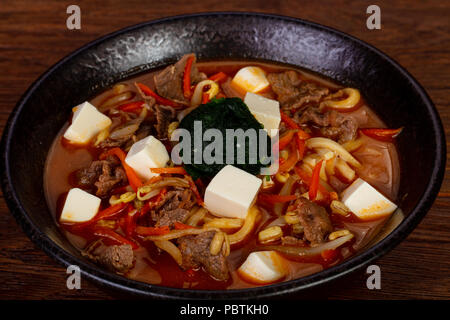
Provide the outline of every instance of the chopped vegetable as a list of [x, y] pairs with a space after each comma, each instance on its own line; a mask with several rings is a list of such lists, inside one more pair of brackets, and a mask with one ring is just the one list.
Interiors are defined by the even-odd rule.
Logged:
[[187, 175], [185, 175], [185, 178], [188, 180], [190, 187], [197, 199], [197, 201], [198, 205], [203, 206], [204, 206], [204, 202], [198, 190], [197, 186], [194, 182], [191, 176]]
[[330, 262], [336, 259], [338, 255], [336, 250], [334, 249], [328, 249], [321, 252], [321, 254], [322, 258], [326, 261], [324, 262]]
[[137, 189], [143, 185], [141, 180], [140, 179], [134, 171], [125, 161], [126, 156], [125, 152], [121, 150], [122, 149], [116, 147], [108, 150], [101, 155], [100, 154], [100, 159], [105, 159], [106, 157], [110, 155], [114, 155], [118, 157], [121, 162], [122, 165], [125, 170], [128, 180], [128, 181], [135, 192], [137, 191]]
[[209, 94], [206, 92], [205, 91], [202, 95], [202, 104], [205, 104], [209, 102], [210, 101]]
[[402, 128], [394, 129], [374, 128], [360, 129], [360, 132], [367, 136], [380, 141], [388, 142], [392, 142], [394, 138], [395, 138], [400, 134], [404, 127], [400, 127]]
[[219, 72], [209, 77], [209, 81], [210, 80], [221, 83], [227, 78], [227, 75], [223, 72]]
[[192, 108], [196, 107], [201, 104], [205, 104], [206, 103], [215, 97], [219, 92], [219, 85], [215, 82], [211, 80], [204, 80], [199, 83], [196, 86], [190, 102], [190, 104]]
[[111, 206], [101, 211], [90, 221], [88, 222], [93, 222], [105, 219], [116, 217], [116, 216], [124, 211], [125, 207], [129, 207], [126, 203], [122, 202], [121, 203]]
[[287, 126], [292, 129], [300, 129], [300, 126], [295, 122], [288, 116], [283, 112], [280, 112], [281, 116], [281, 119], [286, 125]]
[[171, 255], [176, 262], [181, 266], [182, 264], [182, 255], [180, 251], [176, 245], [171, 242], [166, 240], [161, 240], [163, 241], [154, 241], [154, 244], [160, 249], [165, 251], [170, 255]]
[[278, 142], [278, 146], [279, 150], [283, 150], [286, 146], [290, 144], [298, 130], [289, 130], [281, 137], [280, 138]]
[[147, 86], [141, 83], [135, 83], [137, 87], [141, 90], [144, 95], [149, 96], [155, 99], [158, 104], [160, 104], [173, 107], [174, 108], [179, 108], [183, 107], [183, 106], [175, 102], [168, 99], [162, 97], [157, 94]]
[[354, 237], [353, 234], [350, 234], [345, 236], [338, 238], [332, 241], [329, 241], [314, 247], [307, 247], [285, 246], [271, 246], [263, 247], [267, 250], [274, 250], [282, 253], [288, 255], [286, 256], [301, 257], [316, 256], [321, 254], [323, 251], [328, 250], [335, 249], [339, 247], [345, 243], [349, 241]]
[[[281, 189], [279, 193], [280, 196], [286, 196], [291, 195], [295, 181], [299, 178], [294, 175], [290, 175], [288, 179], [284, 184]], [[274, 204], [273, 209], [274, 213], [278, 216], [281, 216], [285, 203], [281, 202]]]
[[182, 167], [168, 167], [164, 168], [152, 168], [150, 169], [152, 173], [163, 174], [178, 174], [185, 175], [187, 174], [185, 169]]
[[279, 167], [278, 172], [287, 172], [291, 170], [297, 163], [299, 160], [299, 154], [297, 150], [297, 148], [291, 148], [291, 151], [289, 152], [289, 156], [287, 160], [280, 163]]
[[192, 226], [178, 222], [176, 222], [175, 221], [174, 226], [176, 230], [181, 230], [193, 228], [193, 226]]
[[131, 237], [134, 233], [137, 226], [136, 225], [136, 220], [138, 216], [137, 212], [138, 211], [131, 207], [130, 207], [128, 211], [128, 213], [126, 217], [126, 222], [125, 233], [127, 237]]
[[126, 112], [131, 112], [139, 114], [145, 102], [143, 101], [134, 101], [136, 102], [132, 102], [120, 105], [118, 108], [119, 108], [119, 110]]
[[319, 180], [320, 176], [319, 176], [323, 161], [324, 160], [322, 160], [318, 162], [314, 168], [312, 176], [311, 183], [309, 189], [309, 199], [312, 201], [316, 199], [317, 194], [319, 186]]
[[191, 89], [191, 73], [192, 65], [194, 60], [194, 56], [192, 56], [187, 59], [183, 76], [183, 91], [184, 97], [189, 100], [192, 94]]
[[321, 137], [314, 137], [306, 140], [306, 146], [311, 149], [322, 148], [326, 148], [332, 150], [344, 160], [354, 167], [358, 168], [362, 166], [361, 165], [358, 160], [357, 160], [345, 149], [341, 145], [334, 141], [330, 139]]
[[116, 232], [108, 228], [104, 227], [96, 227], [93, 231], [93, 235], [107, 239], [116, 243], [116, 244], [123, 245], [131, 245], [133, 249], [137, 249], [138, 245], [134, 242], [128, 239], [127, 239]]
[[335, 95], [336, 97], [340, 97], [344, 95], [347, 97], [341, 100], [327, 100], [322, 102], [321, 105], [330, 108], [342, 111], [350, 111], [354, 109], [358, 104], [360, 100], [360, 94], [359, 90], [352, 88], [345, 88], [338, 91]]
[[281, 203], [289, 202], [297, 199], [297, 196], [295, 195], [281, 195], [271, 194], [261, 193], [258, 197], [260, 201], [270, 204]]
[[150, 227], [138, 226], [136, 229], [136, 233], [142, 236], [149, 236], [164, 235], [169, 233], [171, 231], [170, 230], [169, 226], [157, 227]]
[[283, 232], [280, 226], [273, 226], [263, 230], [258, 233], [258, 240], [262, 243], [266, 243], [278, 240], [283, 236]]
[[[298, 167], [294, 167], [295, 170], [298, 175], [304, 184], [305, 184], [309, 187], [311, 184], [311, 176], [306, 172], [302, 169]], [[318, 190], [322, 193], [328, 197], [329, 197], [329, 191], [319, 182], [321, 182], [319, 178], [319, 181]], [[320, 179], [320, 174], [319, 177]]]

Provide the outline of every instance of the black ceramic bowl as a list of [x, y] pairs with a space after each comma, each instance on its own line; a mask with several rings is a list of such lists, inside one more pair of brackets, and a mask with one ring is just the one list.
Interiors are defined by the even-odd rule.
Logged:
[[[174, 17], [144, 23], [121, 30], [90, 43], [58, 62], [36, 81], [24, 95], [10, 116], [1, 144], [1, 174], [3, 191], [10, 210], [31, 240], [49, 255], [64, 265], [79, 265], [84, 276], [103, 285], [139, 295], [166, 298], [244, 298], [266, 297], [288, 293], [319, 285], [353, 271], [369, 263], [394, 247], [407, 236], [425, 215], [432, 204], [439, 190], [444, 175], [446, 147], [442, 126], [437, 111], [422, 87], [401, 67], [383, 53], [363, 42], [340, 32], [320, 25], [292, 18], [264, 14], [244, 13], [210, 13]], [[200, 59], [259, 59], [286, 63], [306, 68], [332, 78], [346, 85], [360, 89], [368, 102], [390, 127], [405, 127], [398, 140], [401, 168], [401, 186], [397, 202], [406, 215], [406, 219], [385, 239], [337, 266], [303, 278], [257, 288], [227, 291], [201, 291], [161, 287], [130, 280], [108, 272], [87, 261], [63, 236], [54, 222], [45, 201], [43, 189], [43, 169], [48, 150], [55, 136], [69, 116], [72, 108], [111, 84], [131, 74], [166, 65], [175, 61], [184, 54], [195, 51]]]

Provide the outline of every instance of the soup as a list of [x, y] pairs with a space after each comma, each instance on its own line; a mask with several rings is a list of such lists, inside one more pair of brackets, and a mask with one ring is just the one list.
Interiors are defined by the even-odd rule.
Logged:
[[[329, 80], [291, 66], [253, 61], [219, 61], [197, 62], [193, 53], [165, 69], [152, 71], [119, 83], [89, 101], [77, 106], [53, 143], [46, 162], [44, 184], [48, 205], [62, 231], [73, 245], [88, 259], [108, 270], [139, 281], [170, 287], [198, 289], [234, 289], [258, 286], [299, 278], [338, 264], [378, 240], [402, 219], [395, 203], [399, 182], [399, 164], [394, 141], [402, 129], [388, 129], [367, 104], [357, 89], [343, 87]], [[196, 131], [200, 125], [202, 142], [195, 142]], [[239, 137], [253, 130], [258, 133], [253, 141], [251, 136]], [[225, 136], [232, 129], [239, 134], [229, 139]], [[194, 137], [186, 142], [181, 132]], [[237, 159], [240, 151], [244, 159]]]

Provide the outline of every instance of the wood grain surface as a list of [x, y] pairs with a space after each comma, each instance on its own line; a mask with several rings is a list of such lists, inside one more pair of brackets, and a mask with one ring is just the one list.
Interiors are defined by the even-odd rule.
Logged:
[[[11, 0], [2, 0], [0, 4], [0, 134], [2, 133], [9, 114], [22, 94], [35, 79], [49, 67], [63, 57], [84, 44], [101, 36], [124, 27], [148, 20], [180, 14], [210, 11], [254, 11], [294, 16], [326, 25], [348, 33], [377, 47], [399, 62], [423, 85], [436, 105], [446, 129], [447, 138], [450, 142], [450, 2], [438, 0], [377, 1], [381, 9], [382, 29], [370, 31], [366, 27], [366, 7], [373, 2], [363, 1], [300, 1], [278, 0], [244, 1], [240, 0], [164, 1], [111, 0], [105, 1], [75, 1], [81, 7], [82, 19], [81, 30], [70, 31], [66, 27], [66, 9], [73, 1]], [[368, 290], [366, 286], [366, 275], [364, 270], [353, 274], [331, 284], [291, 298], [368, 299], [450, 299], [450, 181], [448, 163], [440, 195], [425, 218], [409, 237], [387, 255], [377, 261], [382, 273], [381, 290]], [[81, 290], [67, 290], [65, 269], [47, 256], [28, 239], [11, 216], [3, 198], [0, 193], [0, 299], [103, 299], [128, 298], [122, 294], [103, 289], [83, 279]]]

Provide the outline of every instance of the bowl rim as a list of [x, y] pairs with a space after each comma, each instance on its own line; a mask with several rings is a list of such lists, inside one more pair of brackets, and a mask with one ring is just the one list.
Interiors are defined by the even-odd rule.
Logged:
[[[4, 196], [9, 209], [21, 228], [34, 244], [55, 260], [66, 267], [70, 265], [79, 265], [82, 275], [100, 285], [126, 292], [131, 294], [156, 298], [175, 299], [232, 299], [264, 298], [287, 294], [314, 287], [344, 276], [369, 264], [397, 246], [417, 225], [427, 213], [434, 201], [439, 191], [444, 176], [446, 159], [446, 147], [444, 130], [438, 112], [430, 98], [421, 85], [415, 80], [413, 76], [394, 60], [379, 50], [365, 42], [336, 29], [302, 19], [281, 15], [255, 12], [226, 11], [222, 12], [208, 12], [178, 15], [144, 22], [123, 28], [96, 39], [75, 50], [57, 62], [41, 75], [27, 90], [22, 96], [9, 116], [1, 141], [0, 148], [1, 161], [0, 165], [1, 183]], [[426, 107], [431, 120], [436, 138], [436, 146], [432, 172], [430, 182], [414, 208], [398, 227], [382, 240], [370, 248], [351, 258], [337, 265], [314, 274], [304, 277], [260, 287], [225, 290], [199, 290], [165, 287], [157, 285], [153, 285], [133, 280], [111, 273], [75, 257], [60, 247], [36, 226], [20, 202], [12, 181], [9, 161], [10, 145], [18, 117], [31, 96], [50, 75], [75, 56], [92, 47], [116, 36], [144, 27], [180, 20], [211, 16], [218, 17], [232, 16], [237, 17], [252, 17], [290, 22], [321, 31], [325, 31], [348, 41], [353, 42], [376, 54], [386, 61], [402, 75], [419, 95]]]

